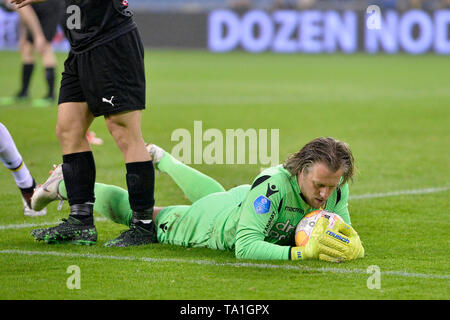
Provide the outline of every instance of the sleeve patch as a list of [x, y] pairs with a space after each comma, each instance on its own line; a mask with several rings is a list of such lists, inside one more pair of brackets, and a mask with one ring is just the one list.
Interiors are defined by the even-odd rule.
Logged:
[[269, 212], [270, 211], [271, 201], [266, 197], [262, 195], [261, 195], [254, 201], [253, 205], [256, 213], [259, 214], [265, 214]]

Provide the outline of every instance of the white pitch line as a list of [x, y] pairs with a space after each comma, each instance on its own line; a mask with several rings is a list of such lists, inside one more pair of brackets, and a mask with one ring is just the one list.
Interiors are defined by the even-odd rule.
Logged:
[[[414, 195], [436, 193], [450, 190], [450, 186], [444, 187], [430, 188], [420, 189], [404, 190], [388, 192], [384, 193], [373, 193], [358, 195], [350, 195], [349, 200], [369, 199], [374, 198], [380, 198], [396, 196], [409, 195]], [[55, 221], [53, 222], [43, 222], [38, 224], [34, 224], [30, 223], [20, 224], [0, 225], [0, 230], [19, 229], [34, 227], [39, 227], [43, 226], [54, 225], [61, 221]], [[108, 221], [105, 217], [97, 217], [95, 221]]]
[[55, 222], [32, 223], [16, 224], [3, 225], [0, 225], [0, 230], [17, 229], [27, 228], [32, 227], [37, 227], [53, 225], [58, 223], [58, 221], [54, 221]]
[[[34, 223], [15, 224], [5, 225], [0, 225], [0, 230], [19, 229], [35, 227], [40, 227], [44, 226], [55, 225], [61, 222], [61, 220], [57, 220], [57, 221], [50, 222]], [[96, 216], [95, 221], [107, 221], [109, 220], [103, 217], [97, 217]]]
[[450, 186], [444, 187], [430, 188], [420, 189], [404, 190], [388, 192], [384, 193], [374, 193], [358, 195], [351, 195], [349, 196], [349, 200], [367, 199], [376, 198], [380, 198], [396, 196], [409, 195], [414, 195], [425, 194], [436, 193], [450, 190]]
[[[32, 256], [54, 256], [68, 258], [79, 258], [100, 259], [126, 261], [138, 261], [150, 263], [170, 262], [175, 263], [181, 263], [216, 266], [227, 266], [241, 268], [279, 269], [288, 270], [311, 271], [315, 272], [330, 273], [355, 274], [367, 274], [367, 270], [361, 269], [331, 268], [313, 268], [305, 266], [279, 265], [264, 263], [220, 263], [208, 260], [194, 260], [186, 259], [164, 258], [137, 257], [133, 256], [119, 256], [92, 254], [67, 253], [52, 251], [36, 251], [14, 250], [0, 250], [0, 254], [16, 254]], [[381, 275], [389, 275], [402, 277], [436, 279], [450, 279], [450, 275], [429, 274], [419, 273], [411, 273], [404, 271], [381, 271]]]

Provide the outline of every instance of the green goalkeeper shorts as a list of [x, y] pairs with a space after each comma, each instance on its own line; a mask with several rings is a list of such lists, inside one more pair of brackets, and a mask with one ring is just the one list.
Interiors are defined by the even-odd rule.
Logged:
[[239, 219], [238, 212], [240, 204], [244, 200], [250, 189], [250, 185], [242, 185], [225, 192], [219, 192], [208, 195], [198, 200], [191, 205], [184, 205], [170, 206], [166, 207], [160, 211], [155, 220], [157, 231], [158, 242], [183, 246], [188, 247], [205, 247], [225, 250], [234, 248], [235, 236], [237, 225]]

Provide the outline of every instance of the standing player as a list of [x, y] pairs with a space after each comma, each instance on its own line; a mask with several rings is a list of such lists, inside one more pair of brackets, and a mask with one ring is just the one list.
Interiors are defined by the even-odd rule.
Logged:
[[[128, 2], [120, 0], [66, 0], [65, 32], [71, 46], [71, 50], [65, 62], [61, 82], [56, 130], [62, 148], [63, 158], [62, 170], [64, 174], [70, 211], [69, 218], [56, 227], [46, 229], [41, 231], [55, 241], [68, 241], [84, 244], [94, 244], [97, 240], [97, 232], [93, 220], [94, 190], [96, 170], [93, 154], [85, 134], [96, 116], [104, 116], [108, 129], [122, 153], [126, 164], [126, 179], [132, 217], [129, 230], [121, 234], [114, 242], [121, 246], [130, 246], [154, 242], [155, 236], [152, 217], [154, 201], [154, 169], [150, 156], [145, 147], [141, 131], [141, 112], [145, 107], [145, 89], [144, 49], [136, 25], [128, 8]], [[12, 0], [19, 8], [38, 1], [34, 0]]]
[[[250, 259], [293, 260], [318, 258], [322, 260], [332, 261], [349, 260], [364, 256], [364, 250], [357, 234], [350, 226], [350, 219], [348, 209], [348, 181], [353, 175], [353, 155], [346, 144], [331, 138], [318, 138], [308, 143], [298, 152], [293, 155], [282, 165], [267, 169], [255, 178], [252, 185], [242, 185], [227, 191], [215, 180], [179, 162], [168, 153], [151, 144], [148, 148], [159, 170], [170, 175], [192, 203], [190, 206], [184, 205], [155, 208], [154, 215], [157, 231], [157, 242], [191, 247], [204, 247], [223, 250], [235, 250], [236, 257]], [[326, 224], [323, 217], [315, 232], [315, 241], [309, 241], [305, 247], [296, 247], [293, 240], [295, 227], [305, 215], [319, 208], [334, 212], [342, 217], [346, 224], [338, 223], [333, 233], [343, 232], [342, 237], [349, 239], [348, 244], [326, 234]], [[114, 222], [129, 225], [132, 220], [132, 212], [128, 205], [126, 191], [118, 187], [96, 183], [95, 187], [96, 201], [94, 209]], [[32, 200], [33, 208], [40, 209], [46, 206], [51, 200], [64, 199], [66, 195], [61, 168], [59, 165], [44, 185], [46, 190], [38, 187]], [[37, 240], [52, 241], [38, 229], [31, 233]], [[116, 245], [113, 241], [109, 241], [106, 246]]]
[[14, 178], [17, 185], [21, 192], [23, 204], [23, 211], [25, 216], [41, 216], [46, 214], [46, 210], [45, 208], [39, 211], [35, 211], [31, 209], [31, 199], [36, 185], [35, 181], [24, 162], [14, 142], [14, 141], [6, 127], [0, 122], [0, 159], [6, 168], [10, 170]]
[[19, 47], [22, 63], [21, 90], [13, 97], [5, 97], [0, 100], [0, 105], [11, 105], [18, 102], [29, 100], [29, 85], [34, 69], [35, 64], [34, 51], [36, 50], [41, 55], [43, 64], [45, 71], [45, 78], [48, 90], [47, 95], [42, 98], [33, 100], [32, 105], [36, 107], [44, 107], [52, 105], [55, 101], [55, 69], [57, 62], [51, 43], [57, 31], [57, 26], [60, 21], [62, 13], [62, 5], [60, 0], [48, 0], [47, 2], [41, 3], [36, 3], [18, 10], [21, 22], [19, 42]]

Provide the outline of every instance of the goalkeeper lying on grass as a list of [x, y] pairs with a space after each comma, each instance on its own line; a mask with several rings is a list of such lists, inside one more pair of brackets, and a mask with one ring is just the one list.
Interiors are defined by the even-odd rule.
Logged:
[[[168, 174], [178, 185], [192, 204], [154, 208], [155, 242], [191, 247], [204, 247], [223, 250], [234, 250], [237, 258], [248, 259], [294, 260], [301, 259], [318, 259], [336, 262], [364, 257], [364, 251], [358, 235], [350, 225], [350, 219], [348, 209], [348, 181], [353, 175], [353, 157], [348, 145], [332, 138], [317, 138], [308, 143], [298, 152], [289, 157], [285, 163], [265, 170], [254, 179], [252, 185], [241, 185], [226, 191], [218, 182], [196, 170], [183, 164], [155, 145], [147, 146], [155, 164], [160, 171]], [[95, 210], [112, 221], [128, 226], [132, 218], [132, 212], [129, 206], [127, 191], [115, 186], [95, 183]], [[346, 243], [326, 233], [328, 221], [324, 218], [320, 218], [309, 241], [305, 247], [296, 247], [293, 240], [296, 226], [306, 214], [319, 208], [339, 214], [346, 223], [338, 223], [332, 228], [333, 234], [341, 232], [350, 240]], [[61, 166], [58, 165], [47, 182], [36, 190], [32, 200], [33, 210], [40, 210], [53, 200], [65, 199], [66, 195]], [[73, 229], [62, 237], [50, 228], [33, 230], [32, 234], [36, 240], [42, 240], [48, 243], [72, 242], [83, 243], [84, 230], [77, 230], [74, 221], [69, 225]], [[107, 242], [105, 246], [121, 246], [121, 239], [126, 239], [128, 232], [124, 232], [118, 239]]]

